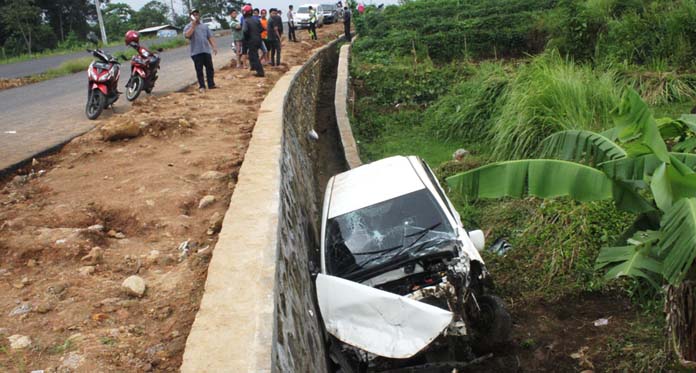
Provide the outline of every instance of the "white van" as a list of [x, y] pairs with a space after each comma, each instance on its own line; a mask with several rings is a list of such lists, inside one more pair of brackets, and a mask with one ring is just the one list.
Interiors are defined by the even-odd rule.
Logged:
[[310, 18], [309, 9], [310, 5], [316, 12], [316, 16], [317, 20], [316, 26], [321, 27], [324, 23], [324, 18], [323, 9], [320, 4], [306, 4], [299, 6], [295, 14], [295, 25], [298, 29], [309, 28], [309, 16]]

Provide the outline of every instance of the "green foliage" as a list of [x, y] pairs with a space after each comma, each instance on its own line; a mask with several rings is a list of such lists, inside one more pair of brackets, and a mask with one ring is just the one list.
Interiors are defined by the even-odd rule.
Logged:
[[497, 159], [516, 159], [528, 157], [538, 153], [539, 145], [544, 138], [560, 130], [578, 129], [595, 130], [602, 129], [611, 119], [610, 111], [619, 103], [619, 89], [616, 82], [616, 78], [612, 72], [598, 72], [587, 66], [578, 65], [561, 57], [557, 53], [551, 52], [534, 58], [529, 64], [521, 66], [509, 89], [509, 95], [492, 128], [494, 152]]
[[356, 83], [362, 90], [363, 95], [369, 96], [370, 103], [379, 105], [414, 104], [427, 104], [435, 100], [449, 89], [453, 81], [457, 80], [461, 75], [466, 73], [461, 65], [450, 65], [439, 67], [434, 66], [432, 62], [428, 60], [417, 62], [411, 62], [406, 59], [398, 59], [390, 61], [370, 62], [379, 59], [369, 54], [365, 57], [357, 56], [351, 63], [351, 75]]
[[356, 18], [356, 29], [363, 39], [356, 44], [356, 51], [369, 50], [386, 50], [398, 55], [412, 54], [414, 50], [418, 53], [425, 53], [437, 62], [445, 62], [468, 55], [484, 57], [513, 56], [537, 52], [543, 47], [543, 38], [537, 35], [535, 27], [537, 20], [542, 13], [553, 6], [554, 1], [522, 0], [490, 0], [482, 1], [460, 0], [430, 0], [409, 2], [399, 7], [388, 7], [382, 11], [368, 9], [364, 15]]
[[692, 65], [696, 44], [696, 4], [691, 1], [665, 0], [564, 0], [559, 2], [558, 6], [544, 17], [545, 31], [550, 35], [549, 46], [581, 60], [591, 60], [597, 63], [621, 63], [625, 62], [648, 65], [653, 67], [668, 65], [675, 67], [686, 67]]
[[511, 79], [511, 75], [501, 63], [484, 62], [476, 66], [474, 74], [470, 77], [457, 83], [447, 94], [443, 95], [427, 109], [425, 114], [429, 121], [428, 125], [440, 138], [447, 139], [461, 138], [482, 140], [490, 137], [490, 130], [499, 112], [499, 108], [503, 106], [507, 98], [507, 88]]

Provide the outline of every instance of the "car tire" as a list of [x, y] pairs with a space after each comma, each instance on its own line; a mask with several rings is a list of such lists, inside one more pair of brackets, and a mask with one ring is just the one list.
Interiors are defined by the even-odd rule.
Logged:
[[490, 295], [486, 295], [476, 298], [480, 308], [479, 317], [472, 323], [477, 336], [473, 347], [480, 352], [485, 352], [493, 349], [510, 341], [512, 326], [512, 319], [502, 299], [496, 296]]

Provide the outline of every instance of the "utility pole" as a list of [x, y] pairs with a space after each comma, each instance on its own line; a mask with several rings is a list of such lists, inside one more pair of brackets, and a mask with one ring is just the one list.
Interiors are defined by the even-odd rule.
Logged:
[[101, 11], [100, 6], [100, 0], [95, 0], [95, 4], [98, 18], [98, 21], [101, 33], [102, 41], [104, 45], [108, 44], [108, 41], [105, 29]]
[[176, 12], [174, 8], [174, 5], [173, 0], [170, 0], [170, 4], [172, 16], [172, 25], [175, 25], [176, 23]]

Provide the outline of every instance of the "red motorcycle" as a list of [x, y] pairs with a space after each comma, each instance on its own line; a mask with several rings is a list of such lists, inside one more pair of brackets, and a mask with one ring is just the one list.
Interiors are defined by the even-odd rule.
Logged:
[[[97, 48], [96, 50], [86, 49], [97, 59], [91, 62], [87, 70], [88, 76], [88, 97], [85, 112], [88, 119], [93, 120], [99, 117], [104, 108], [114, 104], [118, 100], [120, 93], [117, 89], [120, 72], [120, 64], [117, 59], [102, 50]], [[99, 44], [96, 35], [92, 34], [87, 38], [96, 44]]]
[[[143, 89], [147, 94], [150, 94], [158, 77], [157, 72], [160, 67], [160, 59], [159, 55], [148, 50], [148, 49], [139, 45], [139, 34], [135, 31], [131, 30], [126, 33], [125, 37], [126, 45], [134, 48], [138, 53], [131, 58], [131, 73], [130, 78], [126, 86], [126, 98], [130, 101], [135, 101]], [[158, 49], [159, 53], [163, 49]]]

